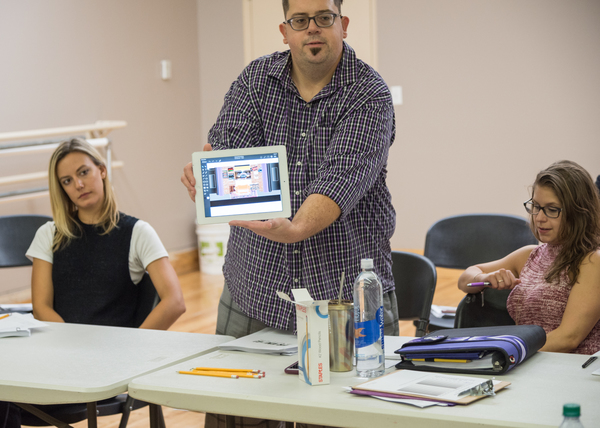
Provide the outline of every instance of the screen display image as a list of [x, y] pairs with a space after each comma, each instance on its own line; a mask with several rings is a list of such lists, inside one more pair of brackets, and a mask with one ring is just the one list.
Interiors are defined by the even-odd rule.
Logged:
[[238, 214], [265, 213], [283, 212], [279, 158], [278, 153], [270, 153], [240, 156], [228, 156], [202, 159], [200, 160], [205, 217], [231, 216]]

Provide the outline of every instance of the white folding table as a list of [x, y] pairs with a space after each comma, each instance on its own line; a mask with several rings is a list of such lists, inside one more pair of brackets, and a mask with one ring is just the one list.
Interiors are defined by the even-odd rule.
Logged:
[[[31, 337], [6, 337], [0, 339], [0, 401], [34, 404], [91, 403], [118, 395], [127, 391], [128, 383], [134, 378], [200, 355], [215, 348], [218, 344], [234, 339], [226, 336], [102, 326], [56, 323], [48, 323], [48, 327], [33, 329]], [[89, 420], [90, 425], [95, 425], [95, 414]]]
[[[573, 401], [582, 405], [582, 423], [586, 426], [597, 426], [600, 419], [600, 407], [597, 403], [600, 390], [600, 377], [591, 375], [599, 361], [585, 370], [581, 366], [589, 356], [539, 352], [523, 364], [496, 379], [512, 382], [510, 386], [499, 392], [496, 397], [487, 397], [466, 406], [419, 408], [351, 394], [344, 391], [344, 387], [357, 385], [366, 379], [356, 378], [354, 373], [331, 373], [331, 385], [310, 386], [299, 380], [297, 376], [284, 374], [284, 368], [296, 360], [297, 356], [273, 356], [230, 351], [215, 351], [156, 372], [136, 378], [129, 384], [129, 394], [135, 398], [158, 404], [196, 411], [345, 427], [361, 427], [374, 426], [379, 428], [405, 426], [413, 428], [435, 427], [456, 428], [481, 427], [557, 427], [562, 420], [562, 405]], [[184, 370], [198, 366], [256, 369], [266, 370], [266, 377], [262, 379], [231, 379], [178, 374], [175, 370]], [[386, 338], [388, 346], [395, 346], [410, 338]]]

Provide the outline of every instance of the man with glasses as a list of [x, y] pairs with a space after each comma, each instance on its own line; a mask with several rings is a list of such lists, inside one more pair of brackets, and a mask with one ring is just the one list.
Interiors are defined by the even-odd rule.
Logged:
[[[215, 150], [255, 146], [286, 145], [293, 216], [289, 219], [274, 219], [267, 221], [233, 221], [224, 267], [225, 285], [219, 308], [217, 333], [240, 337], [268, 326], [284, 330], [295, 330], [295, 307], [277, 296], [276, 290], [290, 294], [292, 288], [307, 288], [315, 300], [327, 300], [338, 296], [339, 282], [343, 272], [349, 280], [344, 289], [344, 299], [352, 298], [352, 282], [360, 272], [360, 259], [374, 258], [374, 267], [383, 284], [386, 334], [398, 335], [398, 316], [391, 266], [390, 239], [395, 229], [395, 213], [386, 183], [388, 150], [395, 137], [394, 109], [388, 87], [376, 71], [356, 57], [354, 51], [344, 42], [350, 19], [341, 13], [342, 0], [283, 0], [284, 21], [278, 26], [289, 51], [275, 53], [253, 61], [231, 86], [219, 116], [209, 134], [209, 144]], [[193, 169], [190, 163], [184, 169], [182, 180], [193, 200], [195, 196]]]

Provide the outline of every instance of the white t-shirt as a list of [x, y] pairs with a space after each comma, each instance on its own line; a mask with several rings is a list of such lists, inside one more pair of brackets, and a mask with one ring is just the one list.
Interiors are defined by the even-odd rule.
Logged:
[[[129, 269], [131, 278], [134, 284], [138, 284], [141, 280], [148, 265], [154, 261], [164, 257], [168, 257], [168, 254], [156, 232], [146, 221], [138, 220], [133, 227], [129, 255]], [[26, 253], [27, 257], [32, 260], [35, 258], [53, 263], [53, 256], [52, 247], [55, 230], [55, 222], [49, 221], [40, 227], [37, 231], [33, 241]]]

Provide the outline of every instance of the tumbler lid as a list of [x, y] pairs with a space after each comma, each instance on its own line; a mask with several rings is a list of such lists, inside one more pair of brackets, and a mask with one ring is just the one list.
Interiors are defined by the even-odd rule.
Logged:
[[373, 259], [368, 258], [366, 259], [361, 259], [361, 269], [373, 269]]

